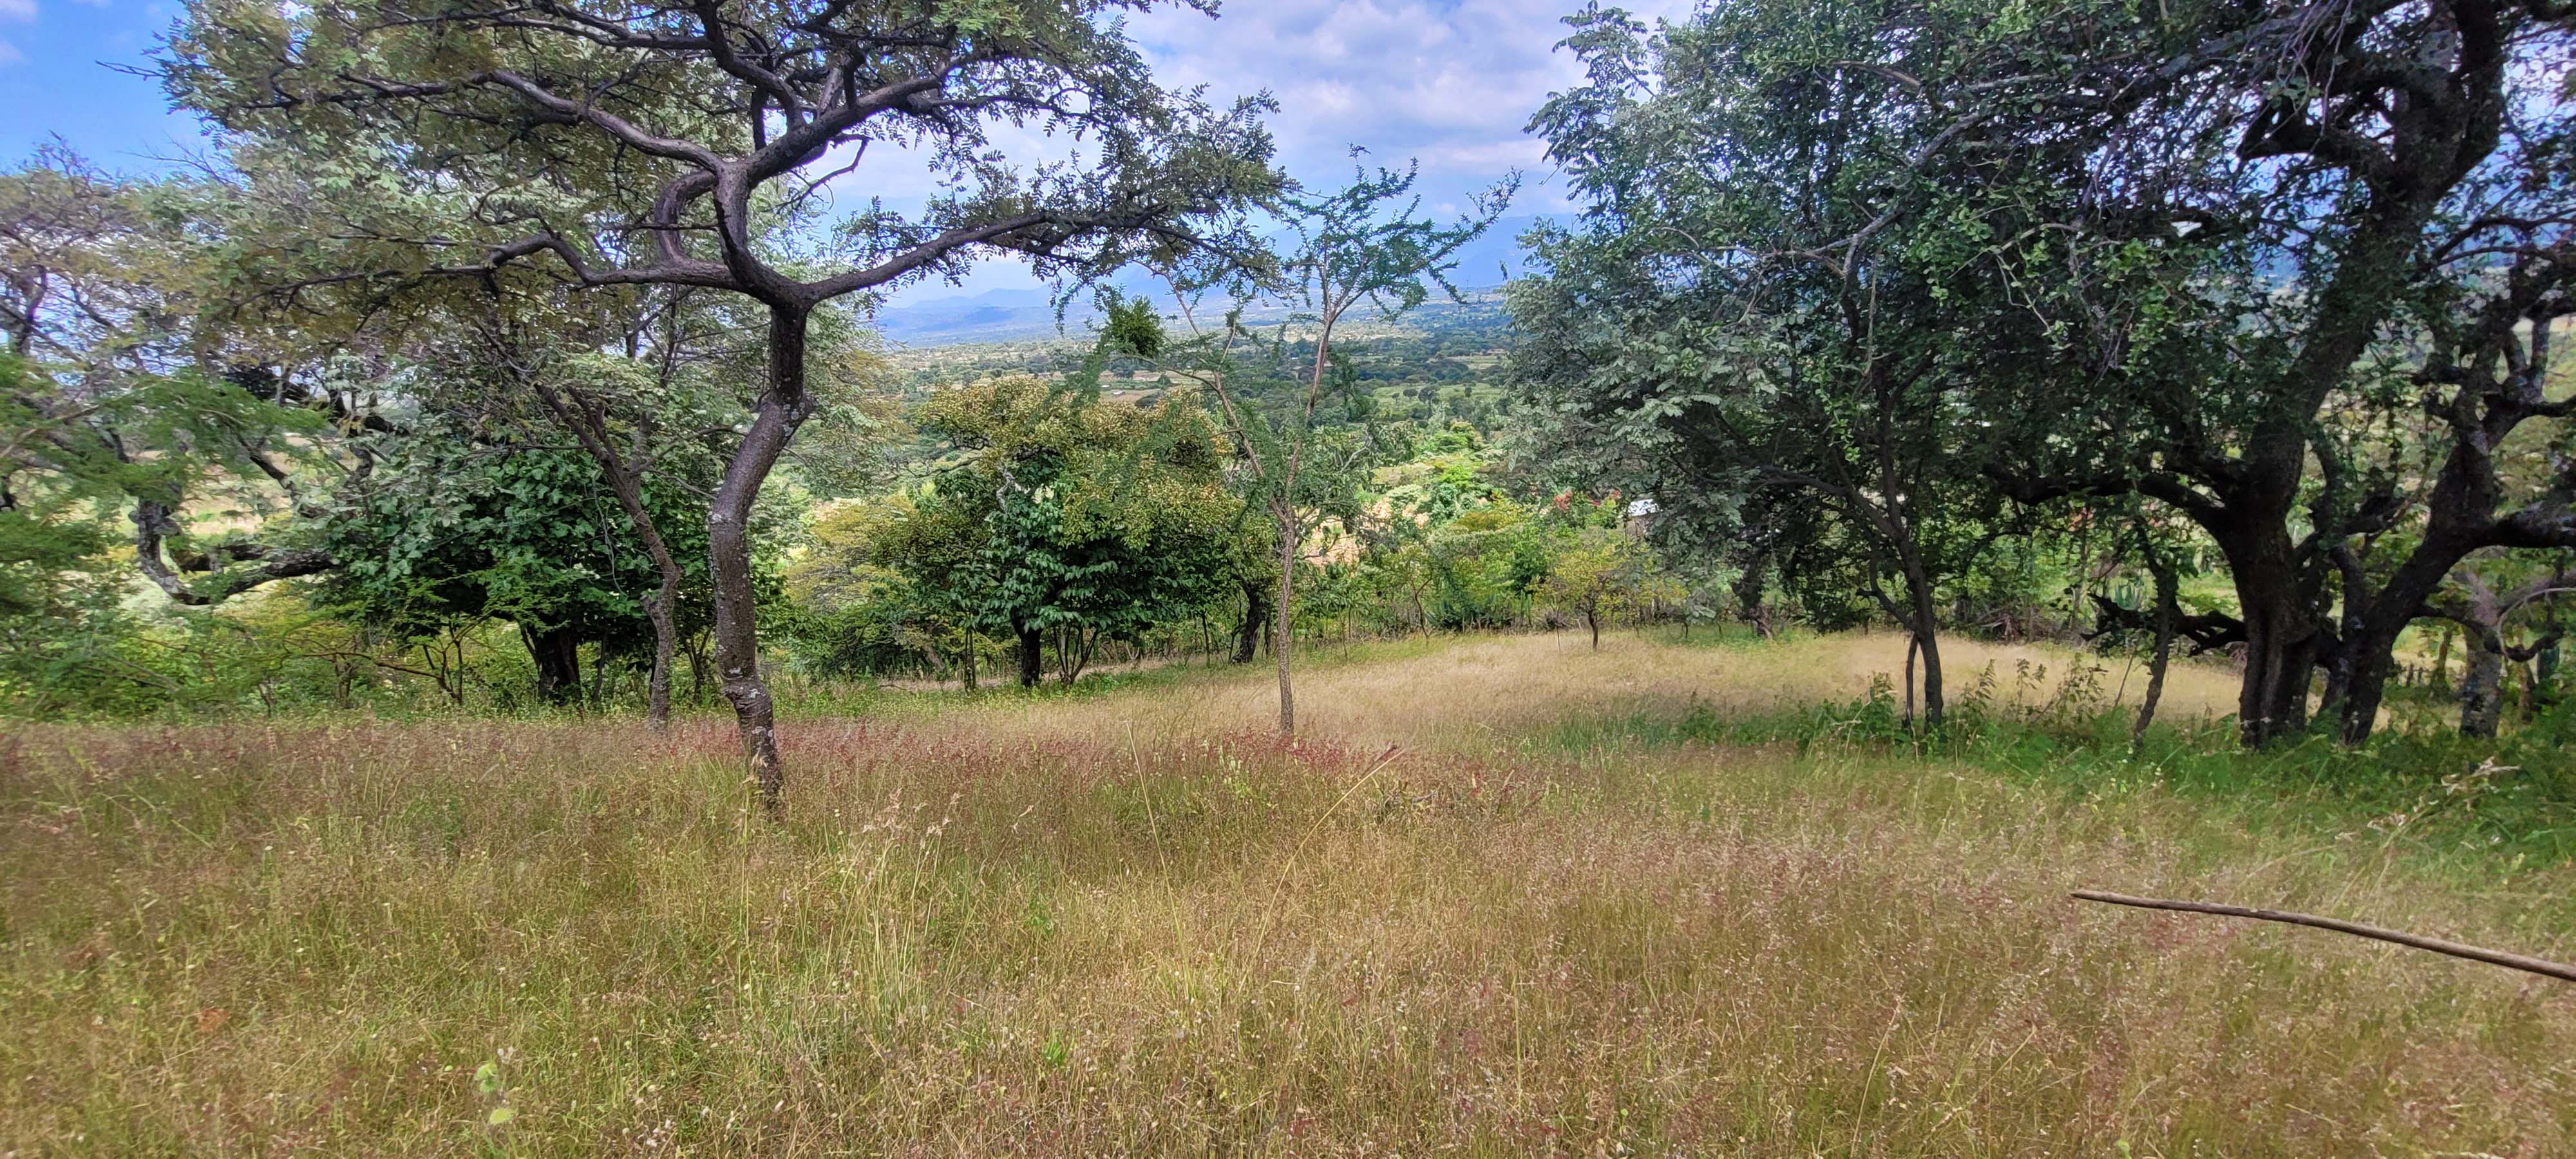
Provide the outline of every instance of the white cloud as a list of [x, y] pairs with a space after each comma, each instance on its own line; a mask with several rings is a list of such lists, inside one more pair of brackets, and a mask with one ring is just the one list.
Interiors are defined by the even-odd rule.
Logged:
[[18, 63], [24, 59], [19, 50], [5, 40], [0, 40], [0, 67]]
[[[1427, 175], [1490, 180], [1509, 168], [1538, 166], [1544, 151], [1523, 129], [1548, 94], [1581, 82], [1578, 63], [1553, 47], [1567, 32], [1560, 19], [1578, 5], [1568, 0], [1233, 0], [1215, 21], [1186, 9], [1162, 9], [1133, 21], [1130, 30], [1155, 64], [1158, 80], [1177, 85], [1207, 84], [1213, 93], [1229, 96], [1269, 89], [1282, 104], [1272, 128], [1290, 171], [1328, 179], [1344, 168], [1347, 145], [1364, 144], [1384, 164], [1418, 156]], [[1691, 0], [1650, 0], [1630, 6], [1648, 18], [1685, 12]]]
[[0, 20], [31, 22], [37, 18], [38, 10], [36, 0], [0, 0]]
[[[1228, 0], [1217, 19], [1175, 4], [1130, 19], [1128, 32], [1145, 53], [1159, 82], [1174, 87], [1206, 86], [1217, 101], [1269, 90], [1282, 106], [1268, 121], [1288, 172], [1312, 183], [1337, 183], [1350, 173], [1349, 146], [1368, 147], [1367, 163], [1397, 166], [1416, 158], [1423, 168], [1425, 192], [1437, 200], [1459, 200], [1517, 168], [1534, 184], [1521, 200], [1536, 210], [1548, 200], [1544, 146], [1523, 130], [1549, 93], [1581, 83], [1579, 64], [1553, 46], [1568, 32], [1561, 21], [1581, 0]], [[920, 155], [879, 144], [859, 169], [830, 183], [835, 208], [847, 212], [877, 195], [906, 208], [937, 191], [937, 184]], [[1064, 158], [1073, 147], [1066, 141], [996, 125], [994, 146], [1022, 162]], [[1634, 0], [1627, 6], [1647, 19], [1686, 12], [1695, 0]]]
[[[1361, 163], [1396, 166], [1418, 159], [1428, 202], [1460, 205], [1512, 169], [1524, 170], [1527, 182], [1512, 213], [1560, 212], [1573, 208], [1545, 162], [1544, 145], [1524, 130], [1546, 96], [1582, 83], [1580, 63], [1554, 47], [1568, 32], [1561, 19], [1583, 0], [1226, 0], [1218, 19], [1175, 5], [1132, 17], [1127, 28], [1164, 86], [1206, 86], [1213, 102], [1269, 91], [1281, 106], [1268, 122], [1290, 175], [1329, 187], [1350, 175], [1352, 144], [1371, 150]], [[841, 209], [855, 208], [872, 194], [898, 202], [926, 195], [933, 186], [918, 157], [900, 159], [890, 152], [831, 185]], [[1002, 132], [995, 143], [1013, 158], [1061, 158], [1065, 145]], [[969, 290], [1026, 282], [1026, 274], [1009, 263], [988, 263], [969, 279]], [[1622, 5], [1646, 20], [1684, 15], [1698, 0], [1630, 0]], [[926, 298], [954, 291], [924, 286], [905, 297]]]

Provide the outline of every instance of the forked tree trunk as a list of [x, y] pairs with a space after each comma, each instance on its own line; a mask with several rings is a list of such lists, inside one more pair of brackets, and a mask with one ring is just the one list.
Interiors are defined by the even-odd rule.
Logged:
[[1899, 561], [1905, 572], [1910, 615], [1907, 626], [1914, 641], [1919, 644], [1923, 701], [1923, 722], [1928, 727], [1937, 727], [1943, 722], [1946, 707], [1943, 674], [1937, 640], [1937, 612], [1932, 580], [1912, 542], [1899, 543]]
[[2263, 747], [2304, 732], [2308, 718], [2308, 696], [2316, 664], [2319, 633], [2286, 527], [2280, 521], [2259, 518], [2209, 529], [2226, 556], [2235, 585], [2246, 634], [2245, 668], [2238, 705], [2240, 741], [2248, 748]]
[[761, 486], [813, 406], [804, 388], [808, 312], [800, 308], [772, 305], [768, 330], [769, 389], [760, 398], [752, 421], [709, 503], [710, 570], [714, 596], [714, 642], [721, 692], [736, 712], [739, 736], [762, 810], [773, 819], [783, 815], [784, 771], [776, 741], [774, 704], [759, 669], [749, 519]]
[[1254, 583], [1242, 584], [1242, 593], [1246, 602], [1245, 611], [1237, 633], [1231, 663], [1248, 664], [1256, 658], [1269, 620], [1268, 600], [1270, 595], [1265, 585]]

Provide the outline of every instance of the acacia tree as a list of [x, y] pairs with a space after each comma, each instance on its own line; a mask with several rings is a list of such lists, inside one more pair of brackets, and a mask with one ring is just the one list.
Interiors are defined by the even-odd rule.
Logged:
[[[759, 489], [815, 405], [806, 385], [808, 324], [823, 303], [926, 276], [958, 275], [978, 251], [1018, 252], [1043, 276], [1088, 279], [1144, 256], [1176, 263], [1249, 247], [1238, 211], [1277, 190], [1259, 98], [1221, 109], [1156, 86], [1116, 17], [1154, 0], [791, 0], [780, 5], [711, 0], [678, 8], [593, 0], [530, 7], [492, 0], [417, 6], [404, 0], [345, 0], [284, 8], [254, 0], [198, 0], [166, 47], [165, 78], [176, 99], [234, 130], [329, 154], [378, 149], [420, 181], [473, 194], [473, 213], [385, 243], [415, 252], [409, 262], [341, 275], [408, 281], [535, 262], [582, 286], [691, 285], [745, 296], [767, 310], [766, 376], [708, 507], [717, 664], [765, 809], [779, 812], [783, 782], [770, 696], [758, 666], [748, 520]], [[947, 178], [949, 191], [909, 218], [876, 203], [795, 252], [764, 226], [868, 165], [871, 151], [911, 150]], [[1016, 168], [991, 150], [997, 123], [1068, 135], [1076, 160]]]
[[[1415, 164], [1400, 171], [1360, 166], [1349, 183], [1327, 194], [1296, 190], [1282, 197], [1279, 211], [1291, 236], [1274, 282], [1233, 282], [1245, 294], [1214, 328], [1201, 328], [1191, 279], [1168, 277], [1190, 334], [1167, 352], [1161, 324], [1142, 300], [1113, 315], [1103, 335], [1104, 349], [1149, 359], [1206, 387], [1246, 469], [1252, 497], [1272, 518], [1278, 569], [1270, 614], [1273, 651], [1278, 670], [1281, 736], [1293, 736], [1292, 607], [1297, 559], [1311, 528], [1305, 514], [1347, 497], [1346, 477], [1318, 460], [1338, 457], [1346, 468], [1352, 456], [1320, 454], [1322, 431], [1351, 416], [1328, 405], [1338, 399], [1364, 410], [1367, 401], [1351, 393], [1355, 379], [1334, 374], [1331, 349], [1336, 329], [1357, 309], [1391, 320], [1423, 304], [1437, 291], [1459, 301], [1457, 252], [1488, 230], [1507, 208], [1520, 180], [1516, 172], [1472, 199], [1471, 210], [1447, 226], [1422, 215]], [[1309, 360], [1287, 389], [1250, 390], [1239, 352], [1264, 346], [1243, 324], [1244, 313], [1263, 295], [1292, 307], [1266, 352], [1279, 362], [1292, 356], [1292, 334], [1301, 330]]]
[[1621, 529], [1609, 527], [1581, 527], [1561, 546], [1536, 594], [1583, 619], [1590, 633], [1591, 648], [1598, 649], [1602, 617], [1634, 613], [1662, 592], [1651, 590], [1655, 580], [1651, 559], [1642, 544]]
[[235, 535], [200, 543], [182, 518], [192, 490], [217, 485], [262, 512], [307, 501], [317, 476], [296, 471], [330, 464], [320, 449], [336, 431], [371, 424], [349, 396], [264, 368], [199, 324], [215, 284], [202, 231], [233, 216], [244, 200], [236, 186], [189, 176], [134, 182], [103, 173], [67, 151], [49, 146], [20, 168], [0, 175], [0, 323], [20, 379], [7, 398], [15, 431], [0, 467], [0, 511], [71, 492], [120, 498], [129, 504], [136, 560], [143, 574], [177, 603], [202, 607], [271, 581], [314, 574], [332, 565], [327, 553]]

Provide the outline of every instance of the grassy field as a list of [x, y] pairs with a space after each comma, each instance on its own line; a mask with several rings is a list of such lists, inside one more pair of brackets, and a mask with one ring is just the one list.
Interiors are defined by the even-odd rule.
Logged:
[[[784, 730], [793, 779], [784, 826], [747, 815], [727, 723], [692, 720], [659, 737], [630, 722], [360, 721], [12, 730], [0, 751], [0, 1152], [16, 1155], [941, 1155], [1024, 1154], [2168, 1156], [2576, 1154], [2576, 987], [2326, 933], [2085, 906], [2063, 898], [2075, 886], [2316, 910], [2563, 959], [2576, 955], [2576, 870], [2326, 795], [2243, 801], [2140, 775], [2076, 773], [1872, 743], [1769, 740], [1756, 724], [1855, 700], [1899, 659], [1890, 636], [1714, 646], [1559, 635], [1377, 646], [1320, 662], [1300, 683], [1304, 741], [1269, 740], [1266, 672], [1162, 671], [1101, 694], [881, 695], [862, 717], [806, 715]], [[2064, 701], [2066, 657], [1959, 646], [1952, 679], [1994, 662], [1996, 701]], [[2186, 670], [2168, 700], [2177, 718], [2224, 708], [2226, 674]], [[2086, 705], [2138, 693], [2114, 668]]]

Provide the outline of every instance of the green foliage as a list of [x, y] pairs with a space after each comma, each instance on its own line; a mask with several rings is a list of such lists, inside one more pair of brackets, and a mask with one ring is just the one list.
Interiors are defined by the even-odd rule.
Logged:
[[2340, 841], [2405, 842], [2463, 851], [2479, 865], [2562, 864], [2576, 857], [2576, 770], [2561, 755], [2576, 738], [2576, 714], [2563, 705], [2500, 743], [2476, 741], [2443, 729], [2383, 734], [2358, 752], [2315, 736], [2290, 746], [2249, 752], [2236, 745], [2233, 729], [2220, 720], [2158, 724], [2141, 747], [2131, 744], [2129, 712], [2108, 706], [2097, 668], [2084, 664], [2058, 673], [2028, 665], [2006, 677], [1989, 669], [1973, 675], [1952, 718], [1928, 736], [1902, 719], [1893, 686], [1883, 679], [1869, 698], [1765, 714], [1728, 713], [1704, 705], [1561, 728], [1556, 741], [1572, 748], [1614, 743], [1788, 746], [1822, 758], [1868, 751], [1942, 760], [2050, 784], [2077, 798], [2101, 798], [2146, 790], [2170, 790], [2231, 807], [2261, 826], [2339, 834]]
[[1536, 594], [1561, 612], [1588, 625], [1597, 644], [1599, 627], [1604, 620], [1635, 615], [1653, 603], [1674, 601], [1679, 593], [1667, 577], [1657, 574], [1652, 557], [1638, 539], [1617, 527], [1583, 526], [1565, 532]]
[[[1573, 19], [1592, 83], [1552, 99], [1535, 122], [1588, 207], [1577, 225], [1536, 235], [1550, 274], [1515, 286], [1511, 302], [1524, 336], [1514, 355], [1516, 375], [1537, 408], [1541, 449], [1581, 482], [1653, 496], [1668, 540], [1699, 547], [1743, 536], [1800, 559], [1799, 573], [1907, 622], [1923, 618], [1934, 586], [1964, 573], [2003, 528], [2000, 499], [1978, 473], [1990, 417], [1973, 410], [1971, 387], [1995, 365], [1960, 335], [2029, 329], [1981, 266], [1973, 238], [2010, 213], [2010, 199], [1942, 167], [1943, 119], [1923, 115], [1921, 93], [1894, 77], [1950, 79], [1976, 64], [1974, 37], [1927, 36], [1884, 45], [1881, 30], [1912, 11], [1908, 0], [1857, 0], [1823, 5], [1743, 0], [1649, 32], [1615, 13], [1593, 10]], [[1884, 59], [1884, 68], [1845, 68], [1845, 61]]]
[[927, 479], [907, 490], [835, 509], [816, 521], [816, 548], [796, 567], [796, 589], [817, 612], [815, 657], [831, 670], [874, 671], [912, 653], [946, 656], [975, 645], [977, 634], [1013, 640], [1035, 633], [1068, 632], [1066, 672], [1079, 671], [1081, 651], [1100, 639], [1134, 640], [1158, 624], [1192, 616], [1218, 594], [1229, 595], [1240, 505], [1223, 487], [1214, 428], [1194, 397], [1179, 391], [1148, 408], [1104, 402], [1021, 376], [956, 388], [936, 394], [917, 416], [922, 431], [942, 441], [949, 453]]
[[[423, 640], [455, 627], [499, 619], [539, 632], [561, 630], [619, 653], [646, 650], [651, 636], [639, 602], [658, 585], [658, 573], [589, 457], [577, 451], [524, 445], [434, 413], [407, 430], [372, 442], [373, 471], [344, 490], [316, 530], [340, 566], [320, 588], [321, 598], [401, 641]], [[646, 484], [648, 511], [690, 580], [682, 595], [682, 624], [705, 622], [706, 535], [703, 516], [687, 484], [689, 471], [708, 472], [704, 460], [676, 463]]]

